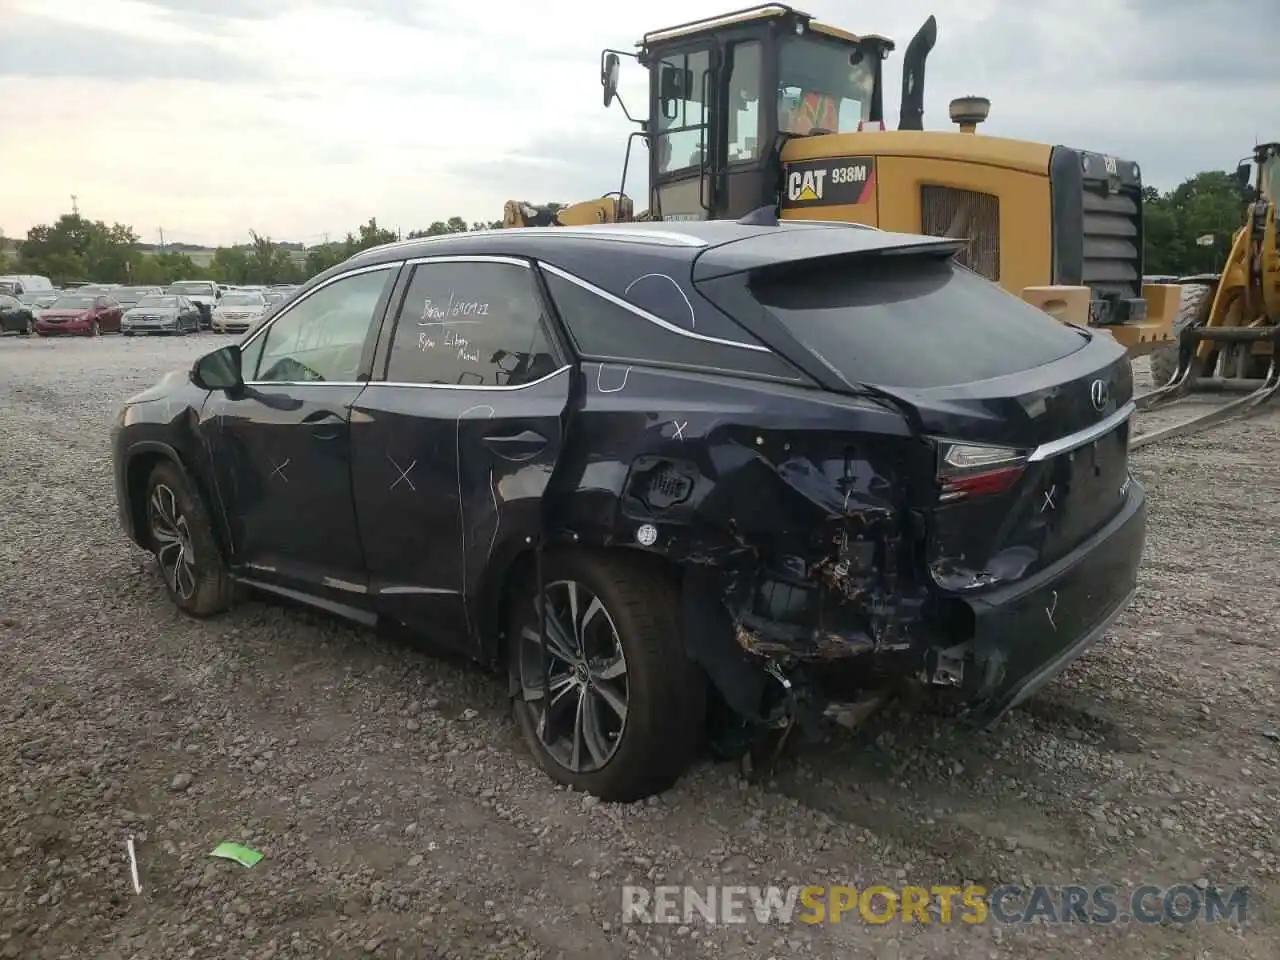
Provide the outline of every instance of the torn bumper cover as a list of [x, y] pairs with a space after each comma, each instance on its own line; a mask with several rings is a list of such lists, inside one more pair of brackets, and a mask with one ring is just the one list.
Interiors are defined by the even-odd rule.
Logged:
[[1110, 522], [1061, 561], [1035, 575], [1010, 586], [991, 589], [967, 601], [975, 616], [974, 636], [968, 650], [977, 683], [965, 683], [972, 706], [968, 716], [977, 722], [989, 724], [1042, 688], [1098, 640], [1121, 613], [1134, 592], [1145, 540], [1146, 495], [1143, 486], [1132, 480], [1125, 506]]
[[1120, 512], [1067, 556], [1031, 576], [966, 593], [924, 588], [898, 558], [901, 548], [888, 538], [847, 545], [815, 565], [786, 557], [778, 570], [729, 572], [706, 566], [685, 567], [684, 628], [693, 657], [702, 664], [729, 705], [746, 720], [774, 724], [795, 698], [788, 677], [812, 699], [811, 681], [835, 672], [864, 691], [903, 681], [917, 681], [959, 696], [971, 721], [988, 725], [1048, 683], [1103, 635], [1132, 597], [1145, 541], [1145, 490], [1134, 480]]

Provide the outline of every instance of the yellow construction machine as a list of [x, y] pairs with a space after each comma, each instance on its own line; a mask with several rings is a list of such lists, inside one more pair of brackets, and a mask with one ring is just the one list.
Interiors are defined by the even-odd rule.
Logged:
[[648, 116], [629, 119], [639, 127], [628, 140], [620, 192], [553, 211], [517, 201], [506, 204], [505, 226], [576, 225], [634, 219], [624, 184], [635, 139], [648, 146], [650, 207], [641, 220], [735, 219], [769, 206], [783, 219], [845, 221], [896, 231], [968, 238], [961, 262], [1063, 320], [1104, 328], [1136, 355], [1172, 342], [1180, 290], [1172, 284], [1143, 284], [1142, 179], [1137, 163], [1100, 153], [975, 134], [991, 105], [984, 97], [966, 97], [951, 102], [951, 116], [959, 131], [922, 130], [924, 63], [936, 40], [937, 23], [931, 16], [904, 51], [899, 129], [884, 129], [883, 64], [896, 45], [884, 36], [851, 34], [783, 4], [769, 4], [647, 33], [634, 52], [606, 49], [600, 57], [605, 107], [616, 99], [621, 57], [634, 58], [649, 74]]
[[[1193, 418], [1135, 436], [1131, 442], [1133, 448], [1200, 431], [1219, 423], [1248, 415], [1280, 392], [1280, 249], [1277, 245], [1276, 213], [1280, 195], [1280, 142], [1256, 145], [1253, 157], [1237, 166], [1237, 177], [1247, 201], [1243, 225], [1235, 234], [1221, 274], [1180, 278], [1185, 294], [1177, 328], [1178, 344], [1155, 351], [1150, 360], [1157, 389], [1139, 398], [1139, 409], [1163, 406], [1202, 391], [1231, 391], [1245, 394]], [[1251, 186], [1251, 170], [1257, 171]]]

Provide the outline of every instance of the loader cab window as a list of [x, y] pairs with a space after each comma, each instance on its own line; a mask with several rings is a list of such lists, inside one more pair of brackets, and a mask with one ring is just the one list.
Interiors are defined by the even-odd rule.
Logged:
[[728, 139], [728, 163], [753, 161], [759, 158], [763, 138], [760, 132], [760, 93], [762, 89], [762, 50], [759, 41], [737, 43], [731, 48], [732, 68], [729, 84]]
[[709, 83], [710, 53], [707, 49], [665, 55], [652, 71], [653, 81], [658, 87], [656, 94], [659, 106], [657, 121], [658, 173], [666, 173], [698, 167], [708, 135], [709, 106], [703, 103], [704, 84]]
[[856, 132], [860, 122], [870, 119], [877, 64], [868, 56], [864, 56], [850, 43], [816, 38], [810, 35], [784, 38], [779, 53], [778, 117], [780, 130], [804, 135], [820, 129], [836, 133]]

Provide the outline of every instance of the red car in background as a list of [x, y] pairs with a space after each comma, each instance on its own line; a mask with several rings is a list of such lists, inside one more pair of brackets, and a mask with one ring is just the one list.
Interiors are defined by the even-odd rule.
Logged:
[[119, 332], [124, 308], [110, 296], [69, 293], [60, 297], [42, 311], [35, 324], [37, 335], [44, 336], [71, 334], [97, 336], [105, 332]]

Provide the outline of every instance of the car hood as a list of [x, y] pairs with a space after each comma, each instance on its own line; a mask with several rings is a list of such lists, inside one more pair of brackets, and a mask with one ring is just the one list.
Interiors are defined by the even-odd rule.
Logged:
[[135, 307], [128, 310], [125, 315], [126, 317], [143, 316], [173, 316], [178, 314], [178, 309], [174, 307]]
[[231, 313], [260, 314], [267, 308], [261, 305], [220, 305], [215, 312], [222, 313]]
[[43, 318], [78, 318], [83, 317], [91, 312], [88, 308], [72, 310], [62, 309], [55, 310], [45, 308], [41, 314]]

